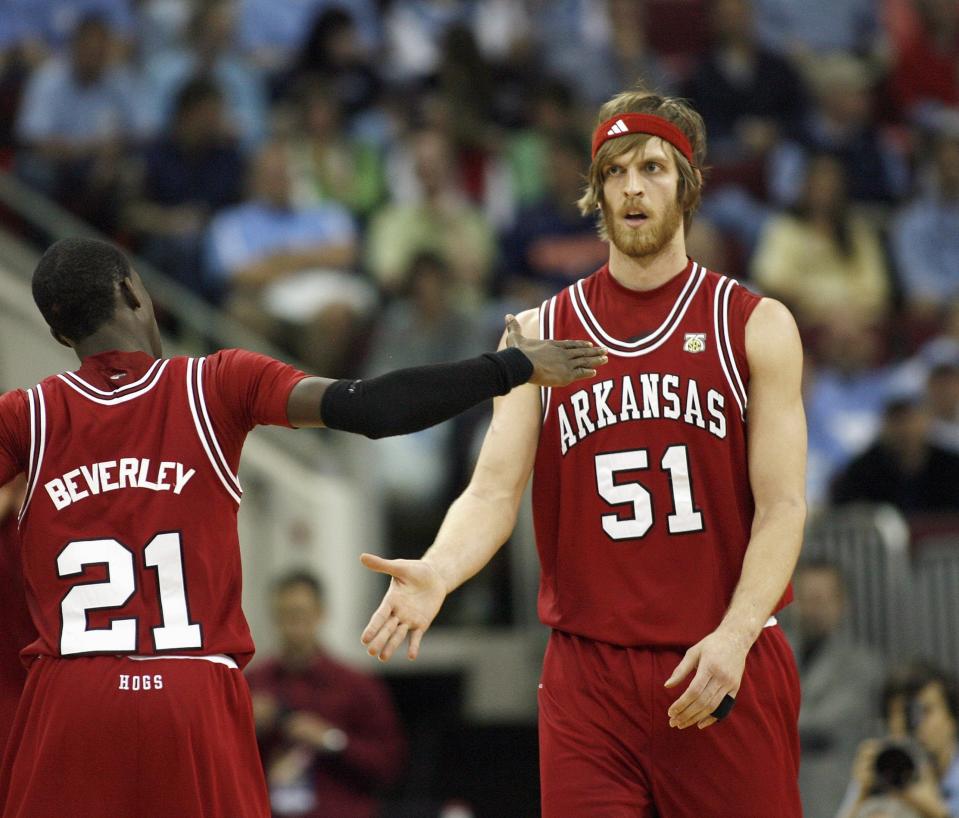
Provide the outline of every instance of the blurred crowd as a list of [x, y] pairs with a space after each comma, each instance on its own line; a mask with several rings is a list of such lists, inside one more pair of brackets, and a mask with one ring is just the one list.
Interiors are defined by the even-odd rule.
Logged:
[[[944, 489], [959, 479], [959, 7], [954, 0], [318, 0], [5, 0], [0, 22], [0, 157], [14, 173], [327, 376], [353, 376], [470, 353], [495, 343], [504, 311], [525, 308], [602, 264], [607, 251], [575, 204], [587, 165], [589, 136], [599, 102], [634, 83], [690, 98], [707, 122], [709, 149], [706, 197], [687, 242], [692, 256], [790, 304], [800, 321], [808, 352], [807, 399], [811, 445], [808, 497], [814, 506], [868, 499], [892, 502], [907, 512], [955, 510], [957, 493]], [[386, 461], [423, 467], [384, 472], [400, 516], [412, 519], [456, 491], [458, 457], [433, 455], [470, 447], [469, 423], [388, 447]]]
[[[801, 325], [807, 355], [804, 387], [810, 437], [808, 498], [813, 509], [863, 501], [893, 503], [912, 521], [959, 510], [959, 2], [948, 0], [0, 0], [0, 166], [100, 229], [206, 300], [261, 332], [319, 374], [354, 377], [473, 354], [496, 345], [505, 313], [526, 309], [605, 262], [607, 249], [576, 205], [588, 166], [590, 133], [601, 101], [636, 84], [689, 98], [706, 119], [709, 147], [704, 201], [686, 241], [691, 256], [789, 304]], [[959, 815], [958, 696], [953, 681], [932, 667], [911, 667], [885, 680], [884, 717], [900, 756], [876, 741], [857, 749], [882, 689], [882, 662], [844, 636], [845, 587], [834, 565], [810, 563], [797, 575], [797, 653], [805, 689], [803, 744], [808, 814], [830, 818], [842, 799], [848, 816]], [[378, 442], [377, 461], [395, 554], [421, 554], [466, 476], [485, 415], [479, 411], [418, 435]], [[509, 617], [509, 593], [496, 597], [495, 584], [473, 611], [466, 593], [451, 616], [486, 622]], [[915, 744], [933, 759], [903, 773]], [[918, 802], [881, 798], [908, 789]], [[859, 752], [852, 782], [848, 761]]]

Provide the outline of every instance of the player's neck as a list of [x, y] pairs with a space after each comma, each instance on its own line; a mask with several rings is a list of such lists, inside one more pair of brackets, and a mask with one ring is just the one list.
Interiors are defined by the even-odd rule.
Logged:
[[104, 326], [80, 342], [74, 344], [74, 350], [81, 361], [87, 357], [111, 351], [130, 352], [143, 352], [149, 355], [154, 356], [149, 339], [139, 337], [140, 333], [130, 328], [123, 326]]
[[618, 249], [614, 244], [610, 243], [609, 272], [625, 288], [640, 291], [652, 290], [662, 285], [682, 271], [687, 266], [687, 260], [683, 230], [680, 229], [669, 243], [657, 254], [650, 256], [637, 257], [627, 255]]

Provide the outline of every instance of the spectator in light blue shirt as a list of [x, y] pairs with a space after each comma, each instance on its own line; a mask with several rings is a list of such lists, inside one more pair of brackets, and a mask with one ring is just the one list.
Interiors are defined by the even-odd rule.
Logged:
[[254, 163], [250, 201], [223, 211], [212, 221], [207, 236], [207, 269], [215, 284], [225, 292], [227, 307], [240, 319], [284, 345], [317, 371], [339, 372], [358, 324], [375, 305], [375, 292], [371, 285], [353, 271], [357, 256], [357, 236], [350, 212], [332, 202], [298, 208], [293, 205], [288, 153], [284, 145], [271, 144], [262, 149]]
[[254, 149], [265, 137], [267, 116], [266, 91], [261, 74], [247, 61], [241, 58], [235, 47], [235, 4], [229, 0], [216, 0], [198, 7], [189, 28], [190, 47], [161, 50], [148, 60], [143, 72], [143, 97], [141, 102], [150, 132], [157, 133], [169, 119], [177, 93], [195, 75], [207, 75], [216, 83], [223, 95], [228, 119], [246, 150]]
[[18, 158], [19, 169], [26, 178], [100, 226], [110, 230], [124, 144], [136, 139], [141, 130], [136, 110], [133, 82], [126, 68], [112, 64], [112, 33], [103, 17], [93, 16], [81, 20], [72, 38], [69, 56], [49, 58], [32, 76], [25, 91], [16, 127], [18, 136], [25, 148]]
[[906, 304], [916, 319], [935, 318], [949, 300], [959, 297], [959, 120], [952, 128], [939, 134], [933, 146], [931, 175], [927, 189], [901, 210], [893, 225], [891, 239], [895, 260], [902, 282]]
[[124, 40], [132, 39], [134, 32], [134, 20], [130, 0], [3, 0], [0, 28], [6, 25], [8, 20], [18, 20], [21, 26], [54, 50], [61, 50], [71, 41], [72, 35], [81, 20], [91, 16], [97, 16], [103, 19], [118, 37]]
[[807, 501], [814, 506], [821, 505], [826, 499], [831, 478], [852, 459], [872, 443], [880, 425], [880, 418], [893, 377], [892, 372], [878, 366], [880, 333], [853, 315], [845, 314], [836, 318], [824, 329], [817, 348], [819, 363], [814, 365], [810, 357], [804, 391], [809, 439], [809, 460], [807, 474]]
[[805, 57], [813, 53], [844, 52], [872, 57], [882, 46], [882, 30], [880, 16], [880, 4], [873, 0], [756, 0], [755, 5], [760, 37], [766, 46], [772, 50], [788, 56]]

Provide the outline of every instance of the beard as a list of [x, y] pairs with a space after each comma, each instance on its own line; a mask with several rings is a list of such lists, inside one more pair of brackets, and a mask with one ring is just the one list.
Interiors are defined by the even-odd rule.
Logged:
[[665, 211], [650, 218], [644, 226], [638, 229], [632, 228], [622, 224], [607, 203], [603, 203], [604, 220], [611, 243], [624, 255], [634, 258], [646, 258], [658, 255], [672, 239], [683, 220], [683, 214], [679, 201], [671, 200]]

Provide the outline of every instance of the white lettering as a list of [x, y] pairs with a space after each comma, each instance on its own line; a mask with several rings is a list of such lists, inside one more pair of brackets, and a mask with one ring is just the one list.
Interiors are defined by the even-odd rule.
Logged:
[[711, 419], [709, 423], [709, 431], [716, 436], [720, 438], [726, 438], [726, 421], [724, 412], [725, 402], [723, 395], [715, 390], [710, 389], [707, 398], [708, 409]]
[[129, 675], [121, 674], [119, 678], [120, 679], [119, 688], [121, 690], [129, 690]]
[[610, 379], [593, 385], [592, 387], [596, 408], [597, 420], [596, 427], [600, 429], [604, 428], [608, 425], [612, 425], [617, 422], [617, 418], [610, 410], [607, 403], [607, 399], [612, 389], [613, 383]]
[[138, 675], [132, 675], [132, 691], [139, 691], [141, 688], [141, 677]]
[[61, 510], [71, 504], [72, 501], [62, 480], [58, 478], [54, 478], [48, 482], [44, 486], [55, 506], [56, 510]]
[[690, 424], [694, 424], [700, 428], [705, 428], [706, 426], [702, 413], [698, 389], [696, 381], [691, 379], [688, 383], [688, 388], [686, 400], [686, 408], [684, 417], [684, 421]]
[[69, 493], [72, 503], [89, 496], [89, 492], [78, 490], [75, 480], [80, 474], [80, 469], [75, 469], [63, 475], [63, 481]]
[[80, 465], [80, 471], [89, 486], [90, 492], [94, 494], [99, 493], [100, 489], [100, 474], [95, 463], [91, 468], [84, 465]]
[[137, 487], [137, 482], [136, 478], [139, 465], [138, 459], [134, 458], [122, 458], [119, 462], [119, 488], [124, 488], [129, 487], [133, 488]]
[[[642, 384], [643, 400], [643, 415], [647, 418], [658, 418], [660, 414], [659, 391], [658, 387], [660, 376], [658, 373], [641, 373], [640, 376]], [[665, 391], [665, 380], [664, 382], [664, 393]]]
[[151, 460], [138, 458], [121, 458], [118, 465], [117, 461], [106, 461], [83, 465], [45, 483], [44, 487], [57, 510], [61, 510], [74, 503], [90, 496], [127, 488], [141, 488], [156, 491], [171, 491], [179, 495], [195, 474], [196, 470], [176, 461], [160, 461], [154, 480], [150, 480]]
[[624, 375], [622, 383], [623, 396], [621, 407], [620, 420], [625, 421], [629, 419], [637, 420], [641, 419], [630, 375]]
[[148, 474], [151, 464], [149, 459], [143, 459], [140, 463], [140, 467], [138, 479], [138, 485], [140, 488], [144, 488], [156, 491], [165, 490], [155, 483], [151, 483], [148, 477]]
[[558, 417], [561, 435], [561, 451], [564, 456], [569, 448], [574, 445], [577, 441], [576, 437], [572, 430], [564, 405], [559, 405], [558, 410]]
[[185, 486], [196, 472], [196, 470], [192, 468], [185, 472], [184, 466], [178, 462], [176, 465], [176, 482], [173, 493], [179, 496]]
[[573, 406], [574, 414], [579, 438], [581, 439], [587, 435], [595, 431], [595, 427], [589, 417], [589, 403], [588, 392], [581, 390], [572, 395], [570, 399]]
[[[662, 379], [662, 395], [664, 399], [670, 402], [670, 406], [664, 407], [663, 412], [663, 417], [670, 419], [679, 419], [680, 415], [680, 400], [675, 391], [679, 386], [679, 378], [675, 375], [665, 375]], [[644, 382], [644, 397], [645, 395], [645, 380]]]
[[111, 491], [120, 488], [118, 483], [110, 481], [110, 476], [109, 472], [117, 466], [116, 461], [105, 461], [98, 464], [100, 476], [100, 483], [103, 492]]
[[170, 483], [166, 482], [166, 472], [176, 467], [176, 463], [168, 461], [162, 461], [159, 466], [156, 481], [157, 490], [167, 491], [171, 489]]
[[163, 689], [163, 676], [158, 674], [153, 677], [153, 684], [155, 690]]

